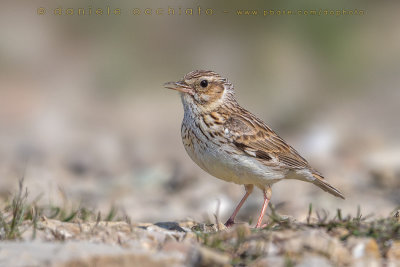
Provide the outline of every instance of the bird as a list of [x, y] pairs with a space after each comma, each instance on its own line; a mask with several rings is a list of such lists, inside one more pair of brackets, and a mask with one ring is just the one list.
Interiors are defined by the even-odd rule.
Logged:
[[214, 177], [244, 186], [245, 194], [225, 224], [228, 228], [235, 224], [235, 218], [240, 209], [255, 187], [259, 188], [263, 193], [263, 205], [255, 228], [262, 228], [262, 221], [267, 207], [272, 195], [271, 186], [277, 182], [286, 179], [295, 179], [311, 183], [337, 197], [344, 199], [343, 194], [325, 180], [324, 176], [312, 167], [293, 147], [288, 144], [260, 119], [237, 103], [233, 84], [214, 71], [206, 70], [196, 70], [188, 73], [179, 81], [165, 83], [163, 87], [178, 91], [183, 105], [184, 115], [181, 127], [181, 135], [183, 144], [188, 155], [199, 167]]

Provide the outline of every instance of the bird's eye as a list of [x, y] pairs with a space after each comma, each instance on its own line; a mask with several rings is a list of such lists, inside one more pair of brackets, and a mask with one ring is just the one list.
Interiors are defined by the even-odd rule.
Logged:
[[200, 86], [204, 88], [208, 86], [208, 81], [207, 80], [203, 80], [200, 82]]

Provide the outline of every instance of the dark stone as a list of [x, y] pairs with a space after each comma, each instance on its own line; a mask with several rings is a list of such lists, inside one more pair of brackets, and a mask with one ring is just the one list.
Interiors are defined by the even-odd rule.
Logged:
[[181, 232], [187, 232], [182, 228], [180, 227], [178, 223], [174, 222], [159, 222], [154, 224], [157, 226], [168, 230], [169, 230]]

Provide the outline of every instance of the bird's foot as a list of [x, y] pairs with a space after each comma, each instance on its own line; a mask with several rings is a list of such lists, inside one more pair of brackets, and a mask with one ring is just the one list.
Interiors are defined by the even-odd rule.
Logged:
[[232, 227], [235, 223], [233, 219], [231, 218], [229, 218], [225, 224], [225, 226], [229, 228], [230, 227]]
[[267, 227], [268, 224], [264, 224], [262, 225], [257, 225], [256, 224], [255, 229], [261, 229]]

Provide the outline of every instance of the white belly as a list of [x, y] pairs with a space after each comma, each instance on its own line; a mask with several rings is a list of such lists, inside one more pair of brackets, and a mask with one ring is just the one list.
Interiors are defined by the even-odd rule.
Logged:
[[[253, 184], [262, 186], [272, 184], [284, 178], [283, 174], [263, 164], [254, 158], [244, 155], [239, 155], [231, 153], [232, 149], [228, 144], [215, 144], [206, 139], [202, 133], [193, 131], [194, 135], [183, 125], [182, 128], [182, 135], [183, 143], [188, 154], [194, 162], [207, 172], [215, 177], [229, 182], [233, 182], [237, 184]], [[193, 137], [195, 134], [196, 138]]]

